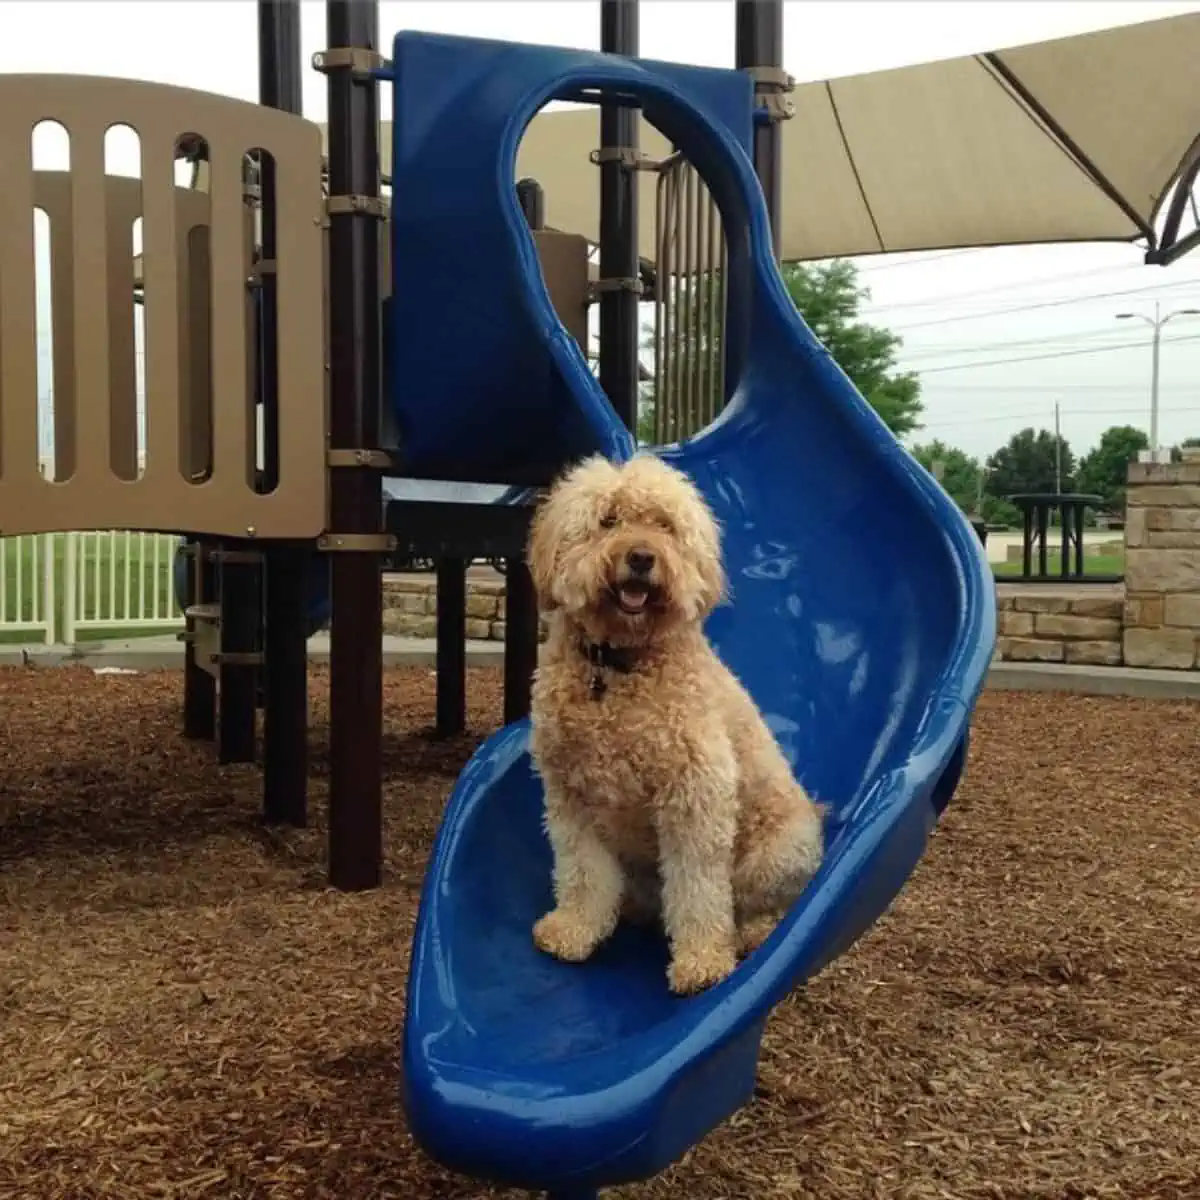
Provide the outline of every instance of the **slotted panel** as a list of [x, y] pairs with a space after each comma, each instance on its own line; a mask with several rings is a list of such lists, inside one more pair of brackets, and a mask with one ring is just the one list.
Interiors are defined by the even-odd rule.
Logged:
[[[296, 116], [205, 93], [140, 82], [61, 76], [0, 76], [0, 159], [6, 166], [0, 213], [0, 528], [5, 533], [101, 529], [181, 530], [230, 536], [313, 537], [326, 523], [325, 339], [322, 306], [320, 139], [316, 126]], [[73, 319], [56, 330], [55, 365], [70, 364], [70, 387], [54, 414], [73, 425], [54, 436], [72, 442], [74, 474], [60, 482], [44, 479], [38, 471], [37, 348], [33, 214], [35, 183], [30, 150], [33, 126], [44, 119], [60, 122], [72, 138], [69, 199], [58, 215], [69, 225], [68, 262], [55, 264], [56, 304], [69, 303]], [[269, 495], [255, 491], [246, 249], [242, 158], [252, 146], [270, 151], [279, 170], [279, 341], [287, 349], [280, 370], [280, 479]], [[136, 396], [130, 397], [128, 373], [112, 366], [128, 349], [132, 270], [112, 231], [113, 220], [125, 221], [119, 189], [131, 181], [104, 175], [104, 131], [117, 123], [133, 128], [142, 145], [143, 255], [137, 269], [145, 287], [145, 464], [140, 478], [130, 478], [126, 432], [136, 428]], [[175, 140], [187, 132], [206, 139], [212, 156], [211, 184], [204, 203], [210, 254], [187, 255], [187, 239], [198, 227], [195, 203], [181, 204], [173, 168]], [[190, 477], [196, 448], [183, 445], [206, 418], [194, 418], [198, 391], [212, 391], [212, 471], [199, 480]], [[185, 275], [197, 261], [210, 270], [212, 326], [192, 338], [189, 298], [199, 291]], [[209, 372], [196, 370], [196, 347], [212, 346]], [[211, 379], [211, 387], [197, 388], [195, 378]]]

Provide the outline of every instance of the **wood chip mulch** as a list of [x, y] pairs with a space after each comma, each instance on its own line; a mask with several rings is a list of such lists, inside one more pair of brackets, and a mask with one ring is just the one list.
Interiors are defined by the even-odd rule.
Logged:
[[[391, 670], [386, 681], [388, 885], [372, 894], [338, 895], [323, 887], [324, 830], [269, 832], [258, 825], [259, 777], [253, 767], [216, 767], [209, 748], [179, 737], [179, 675], [98, 676], [87, 670], [0, 670], [0, 1199], [212, 1198], [469, 1200], [494, 1194], [432, 1166], [410, 1143], [396, 1097], [396, 1056], [409, 942], [424, 861], [447, 791], [471, 747], [498, 719], [500, 684], [495, 672], [472, 673], [470, 736], [441, 744], [428, 738], [433, 679], [426, 669]], [[856, 948], [776, 1012], [766, 1036], [757, 1099], [662, 1179], [612, 1192], [613, 1200], [893, 1200], [1198, 1200], [1200, 1178], [1200, 705], [989, 692], [978, 710], [968, 776], [916, 874], [893, 910]], [[314, 813], [323, 808], [325, 676], [314, 675]]]

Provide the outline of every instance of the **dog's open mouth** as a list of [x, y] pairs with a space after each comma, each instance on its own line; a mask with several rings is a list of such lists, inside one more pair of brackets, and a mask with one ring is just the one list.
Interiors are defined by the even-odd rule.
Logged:
[[613, 588], [613, 596], [617, 605], [621, 611], [630, 616], [635, 616], [644, 612], [652, 600], [654, 589], [651, 585], [635, 580], [627, 580]]

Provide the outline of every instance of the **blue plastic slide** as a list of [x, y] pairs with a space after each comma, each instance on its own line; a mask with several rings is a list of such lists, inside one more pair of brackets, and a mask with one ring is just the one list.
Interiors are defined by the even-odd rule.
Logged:
[[751, 1097], [762, 1030], [773, 1005], [849, 947], [886, 910], [912, 871], [962, 771], [970, 716], [991, 656], [995, 626], [993, 581], [974, 532], [937, 484], [900, 447], [795, 312], [772, 259], [765, 205], [748, 156], [753, 117], [751, 81], [743, 74], [565, 50], [407, 33], [395, 38], [394, 244], [394, 411], [412, 467], [445, 477], [464, 464], [488, 473], [598, 450], [622, 459], [633, 446], [550, 304], [513, 190], [516, 149], [528, 121], [550, 99], [632, 98], [702, 172], [722, 211], [729, 247], [728, 355], [733, 399], [717, 423], [689, 442], [661, 452], [694, 477], [723, 524], [733, 601], [710, 618], [711, 640], [754, 695], [805, 787], [832, 807], [825, 864], [776, 934], [725, 982], [693, 999], [676, 999], [667, 991], [663, 937], [625, 929], [588, 964], [564, 965], [535, 950], [530, 927], [551, 903], [549, 850], [541, 826], [542, 791], [529, 763], [527, 722], [507, 727], [478, 749], [454, 787], [432, 857], [415, 937], [403, 1048], [403, 1098], [417, 1142], [442, 1163], [483, 1180], [574, 1197], [658, 1173]]

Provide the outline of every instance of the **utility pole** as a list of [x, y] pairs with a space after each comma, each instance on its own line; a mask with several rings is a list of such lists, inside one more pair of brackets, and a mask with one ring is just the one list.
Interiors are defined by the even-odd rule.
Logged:
[[1116, 320], [1141, 320], [1152, 328], [1152, 358], [1149, 437], [1149, 461], [1157, 461], [1160, 449], [1159, 436], [1159, 390], [1161, 333], [1166, 324], [1179, 316], [1200, 316], [1200, 309], [1192, 308], [1180, 309], [1162, 314], [1160, 301], [1155, 301], [1153, 318], [1141, 313], [1125, 312], [1116, 314]]
[[1055, 457], [1055, 492], [1062, 495], [1062, 445], [1060, 421], [1060, 404], [1055, 401], [1054, 410]]

